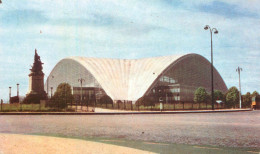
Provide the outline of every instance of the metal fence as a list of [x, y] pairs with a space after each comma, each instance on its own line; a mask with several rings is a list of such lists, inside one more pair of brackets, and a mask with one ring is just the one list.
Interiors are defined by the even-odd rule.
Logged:
[[[7, 104], [1, 103], [0, 111], [3, 112], [52, 112], [56, 111], [65, 112], [94, 112], [95, 108], [99, 108], [117, 110], [138, 111], [159, 111], [160, 109], [160, 105], [161, 104], [157, 103], [153, 106], [147, 106], [135, 104], [133, 104], [130, 102], [118, 102], [120, 103], [108, 104], [89, 104], [72, 103], [68, 103], [66, 108], [59, 108], [59, 106], [53, 107], [48, 106], [44, 103], [38, 104], [22, 104], [18, 103], [12, 104]], [[211, 104], [201, 103], [200, 104], [196, 103], [178, 102], [180, 103], [174, 103], [168, 104], [164, 103], [163, 106], [163, 110], [165, 111], [186, 110], [204, 110], [211, 109]], [[216, 109], [223, 109], [225, 108], [224, 104], [215, 104]]]

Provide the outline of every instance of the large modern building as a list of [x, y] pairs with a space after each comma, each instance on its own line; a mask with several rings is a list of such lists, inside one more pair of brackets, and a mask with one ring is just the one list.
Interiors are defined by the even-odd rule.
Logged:
[[[210, 94], [211, 88], [211, 65], [209, 61], [203, 57], [197, 54], [187, 54], [183, 55], [176, 55], [157, 57], [138, 59], [117, 59], [99, 58], [77, 57], [69, 57], [61, 60], [52, 70], [45, 84], [45, 89], [50, 96], [50, 89], [52, 86], [54, 92], [59, 84], [63, 82], [69, 83], [76, 98], [76, 100], [79, 100], [81, 95], [80, 88], [81, 87], [80, 78], [82, 81], [83, 99], [90, 98], [98, 99], [104, 95], [110, 96], [113, 101], [132, 101], [133, 103], [143, 96], [159, 96], [165, 102], [179, 101], [188, 102], [193, 101], [194, 95], [194, 91], [199, 87], [204, 87]], [[214, 90], [220, 90], [223, 92], [227, 92], [227, 87], [217, 70], [214, 67]]]

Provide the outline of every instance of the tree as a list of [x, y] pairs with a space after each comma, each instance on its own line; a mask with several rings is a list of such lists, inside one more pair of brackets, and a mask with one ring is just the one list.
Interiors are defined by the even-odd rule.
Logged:
[[[214, 102], [215, 104], [218, 99], [218, 101], [221, 100], [219, 101], [224, 102], [224, 94], [219, 90], [214, 90], [214, 95], [213, 100], [214, 98]], [[217, 104], [217, 108], [219, 105], [220, 104]]]
[[54, 92], [54, 96], [51, 98], [49, 106], [50, 105], [51, 107], [55, 107], [61, 109], [67, 108], [67, 103], [70, 103], [74, 99], [72, 94], [71, 87], [68, 83], [61, 83], [57, 88], [55, 94]]
[[47, 95], [44, 93], [42, 94], [31, 94], [27, 95], [23, 101], [21, 102], [24, 104], [40, 104], [40, 100], [46, 100], [47, 99]]
[[208, 95], [205, 89], [206, 88], [200, 87], [196, 89], [194, 93], [194, 101], [197, 103], [199, 103], [199, 109], [200, 107], [200, 103], [205, 102], [207, 101]]
[[144, 105], [144, 97], [145, 96], [141, 97], [136, 101], [136, 105], [139, 106]]
[[256, 91], [254, 91], [251, 96], [252, 97], [258, 96], [260, 94]]
[[250, 92], [247, 92], [246, 94], [242, 96], [242, 107], [250, 107], [252, 102], [252, 98]]
[[224, 101], [224, 94], [219, 90], [215, 90], [214, 93], [214, 103], [217, 99], [218, 100]]
[[105, 95], [101, 97], [100, 100], [100, 104], [106, 104], [106, 108], [107, 108], [107, 104], [113, 104], [113, 100], [107, 95]]
[[143, 97], [139, 98], [137, 102], [139, 104], [137, 105], [150, 106], [154, 106], [155, 104], [155, 100], [153, 96], [151, 95], [144, 95]]
[[234, 107], [239, 104], [239, 92], [237, 88], [235, 87], [231, 87], [228, 91], [226, 95], [226, 106], [230, 108], [233, 107]]

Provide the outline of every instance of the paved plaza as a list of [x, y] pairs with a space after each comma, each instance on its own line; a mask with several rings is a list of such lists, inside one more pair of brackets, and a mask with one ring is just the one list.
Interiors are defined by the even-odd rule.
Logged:
[[83, 154], [87, 153], [94, 154], [112, 154], [117, 153], [132, 154], [147, 154], [152, 152], [137, 149], [121, 146], [114, 145], [88, 141], [76, 139], [63, 138], [53, 137], [37, 136], [33, 135], [3, 134], [0, 133], [0, 154], [9, 154], [7, 153], [16, 154], [67, 154], [65, 153], [72, 154]]
[[130, 140], [153, 142], [180, 143], [196, 145], [212, 145], [228, 147], [251, 147], [260, 148], [260, 111], [247, 111], [245, 112], [206, 113], [174, 114], [160, 114], [155, 115], [151, 114], [145, 115], [0, 115], [0, 133], [36, 134], [49, 135], [53, 135], [84, 138], [95, 137], [116, 138]]

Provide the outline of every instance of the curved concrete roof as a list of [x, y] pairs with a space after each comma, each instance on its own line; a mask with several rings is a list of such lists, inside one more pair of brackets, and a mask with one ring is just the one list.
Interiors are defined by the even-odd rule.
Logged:
[[56, 65], [52, 72], [54, 72], [57, 65], [62, 65], [63, 62], [68, 61], [72, 61], [79, 64], [84, 67], [87, 71], [91, 73], [96, 80], [109, 96], [114, 100], [130, 100], [135, 101], [144, 95], [146, 92], [152, 85], [157, 78], [165, 71], [171, 66], [178, 61], [188, 56], [198, 56], [203, 57], [196, 54], [187, 54], [185, 55], [175, 55], [158, 57], [138, 59], [129, 60], [123, 59], [94, 58], [80, 57], [69, 57], [62, 60]]

